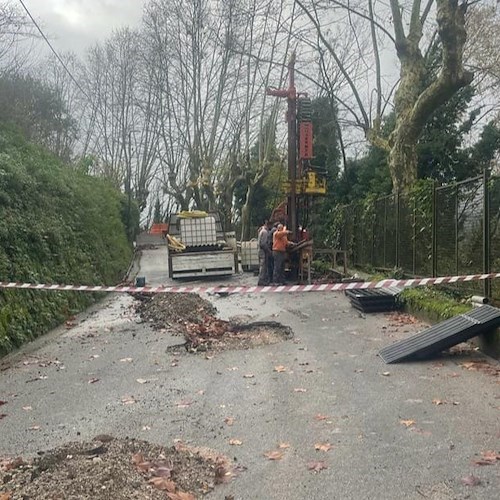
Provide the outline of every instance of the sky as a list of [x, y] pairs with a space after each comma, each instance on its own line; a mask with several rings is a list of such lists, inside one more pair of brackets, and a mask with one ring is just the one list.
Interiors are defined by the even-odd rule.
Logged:
[[[144, 1], [140, 0], [23, 0], [26, 6], [42, 28], [56, 50], [61, 52], [72, 51], [79, 55], [83, 55], [88, 47], [99, 41], [103, 41], [115, 29], [126, 25], [133, 27], [138, 26], [141, 20]], [[11, 0], [13, 4], [17, 4], [16, 0]]]

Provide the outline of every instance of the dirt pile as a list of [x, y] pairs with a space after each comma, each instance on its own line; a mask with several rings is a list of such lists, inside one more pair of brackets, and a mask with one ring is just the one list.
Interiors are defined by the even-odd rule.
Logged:
[[60, 448], [45, 453], [30, 462], [24, 462], [21, 458], [0, 460], [0, 500], [86, 500], [90, 498], [98, 500], [162, 499], [181, 500], [193, 500], [213, 490], [215, 486], [230, 479], [232, 473], [229, 460], [208, 450], [190, 448], [180, 443], [169, 449], [143, 441], [128, 439], [114, 439], [109, 436], [102, 436], [89, 443], [70, 443]]
[[[193, 293], [165, 293], [152, 297], [145, 294], [137, 297], [139, 301], [136, 310], [144, 320], [148, 321], [153, 327], [160, 329], [168, 327], [174, 333], [182, 334], [186, 340], [184, 346], [188, 352], [220, 351], [232, 349], [248, 349], [262, 345], [274, 344], [293, 337], [291, 329], [277, 322], [257, 322], [244, 324], [222, 320], [216, 317], [216, 308], [208, 301]], [[180, 346], [175, 346], [170, 350], [176, 350]]]
[[164, 328], [169, 327], [186, 322], [193, 322], [198, 323], [207, 315], [213, 316], [216, 312], [216, 308], [208, 301], [204, 299], [197, 294], [191, 293], [164, 293], [152, 296], [148, 294], [134, 294], [134, 297], [139, 301], [137, 305], [136, 310], [144, 320], [149, 322], [156, 328]]

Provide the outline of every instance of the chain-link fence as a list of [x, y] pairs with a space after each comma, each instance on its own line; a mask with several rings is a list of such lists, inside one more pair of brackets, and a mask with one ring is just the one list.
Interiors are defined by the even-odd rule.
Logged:
[[[500, 177], [490, 177], [486, 171], [483, 175], [450, 185], [438, 187], [430, 181], [421, 184], [409, 194], [395, 194], [376, 199], [369, 199], [342, 208], [340, 243], [341, 248], [347, 251], [350, 263], [356, 266], [369, 267], [379, 270], [398, 270], [407, 275], [423, 277], [500, 272]], [[500, 280], [489, 282], [472, 282], [459, 286], [471, 293], [489, 295], [500, 301]]]

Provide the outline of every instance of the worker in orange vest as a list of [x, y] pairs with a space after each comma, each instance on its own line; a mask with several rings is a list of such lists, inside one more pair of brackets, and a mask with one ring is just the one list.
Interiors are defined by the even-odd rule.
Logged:
[[279, 223], [273, 237], [273, 248], [272, 246], [274, 263], [273, 282], [278, 285], [283, 285], [285, 281], [285, 270], [286, 250], [289, 243], [288, 240], [288, 234], [291, 234], [284, 225]]

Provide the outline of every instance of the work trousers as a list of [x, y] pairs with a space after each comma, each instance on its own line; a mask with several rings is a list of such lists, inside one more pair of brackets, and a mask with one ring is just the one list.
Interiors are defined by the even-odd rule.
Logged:
[[274, 272], [274, 259], [273, 254], [274, 253], [270, 252], [267, 257], [267, 261], [268, 275], [270, 281], [272, 281]]
[[268, 254], [265, 250], [259, 249], [259, 273], [258, 286], [265, 286], [269, 284], [268, 265]]
[[284, 284], [285, 280], [285, 266], [286, 252], [277, 251], [273, 251], [274, 267], [273, 282], [277, 284]]

